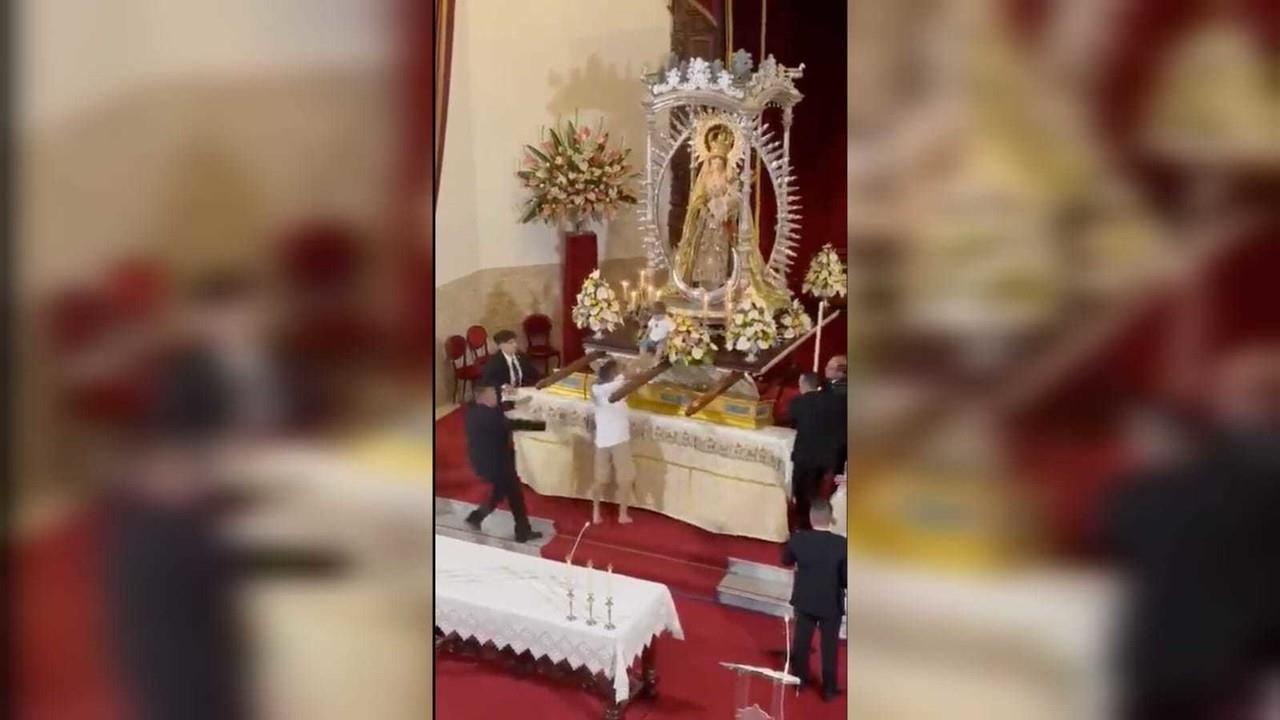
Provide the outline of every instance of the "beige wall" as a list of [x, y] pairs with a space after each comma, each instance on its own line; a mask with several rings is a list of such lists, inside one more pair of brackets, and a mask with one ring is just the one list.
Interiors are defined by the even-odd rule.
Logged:
[[[514, 176], [523, 144], [536, 142], [540, 129], [575, 114], [583, 121], [603, 119], [614, 138], [624, 141], [637, 163], [643, 160], [642, 71], [659, 66], [670, 47], [671, 17], [664, 0], [603, 3], [592, 0], [522, 3], [499, 0], [470, 0], [457, 6], [444, 166], [435, 217], [436, 311], [437, 348], [448, 335], [461, 334], [472, 324], [482, 324], [492, 332], [505, 327], [519, 330], [519, 321], [533, 311], [552, 316], [557, 338], [560, 326], [560, 240], [557, 229], [540, 224], [522, 225], [516, 222], [523, 195]], [[636, 276], [643, 252], [634, 212], [623, 212], [615, 222], [595, 228], [606, 277]], [[436, 391], [437, 402], [448, 402], [453, 378], [441, 350]]]
[[359, 0], [231, 0], [220, 3], [158, 3], [136, 0], [94, 4], [71, 0], [33, 0], [22, 7], [21, 79], [18, 193], [19, 222], [16, 260], [22, 356], [19, 360], [21, 429], [20, 459], [25, 477], [34, 482], [58, 473], [49, 463], [68, 442], [52, 395], [52, 366], [41, 358], [32, 310], [52, 290], [79, 279], [97, 277], [112, 261], [137, 252], [158, 258], [181, 277], [210, 263], [266, 264], [273, 237], [297, 221], [321, 215], [342, 217], [366, 232], [372, 249], [386, 247], [382, 231], [396, 142], [390, 39], [382, 18], [384, 3]]

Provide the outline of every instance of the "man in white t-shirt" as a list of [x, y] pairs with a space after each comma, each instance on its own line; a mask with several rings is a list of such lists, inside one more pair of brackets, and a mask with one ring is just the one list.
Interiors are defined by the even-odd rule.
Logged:
[[641, 339], [639, 346], [642, 353], [647, 354], [658, 350], [664, 346], [666, 339], [675, 326], [673, 320], [667, 315], [665, 304], [659, 300], [652, 305], [652, 315], [648, 321], [645, 336]]
[[594, 480], [590, 492], [593, 510], [593, 522], [599, 524], [602, 520], [600, 508], [600, 499], [612, 469], [618, 483], [619, 523], [631, 523], [628, 513], [628, 505], [636, 472], [630, 446], [629, 411], [625, 399], [613, 403], [608, 398], [625, 383], [626, 379], [617, 361], [611, 359], [604, 362], [597, 370], [597, 378], [590, 391], [595, 413], [595, 443]]

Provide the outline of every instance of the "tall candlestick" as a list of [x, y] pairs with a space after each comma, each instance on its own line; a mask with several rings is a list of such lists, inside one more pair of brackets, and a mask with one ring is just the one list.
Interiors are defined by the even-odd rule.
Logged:
[[824, 318], [825, 300], [820, 300], [818, 312], [818, 318], [817, 331], [815, 337], [815, 346], [813, 362], [813, 372], [818, 372], [819, 357], [821, 344], [822, 327]]
[[633, 312], [638, 311], [640, 306], [637, 300], [637, 291], [632, 289], [630, 299], [630, 304]]

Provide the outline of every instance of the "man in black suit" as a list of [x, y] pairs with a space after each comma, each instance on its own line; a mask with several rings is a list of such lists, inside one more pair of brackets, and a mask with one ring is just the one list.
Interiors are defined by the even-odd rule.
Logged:
[[284, 355], [273, 345], [269, 316], [261, 292], [248, 277], [232, 272], [213, 273], [197, 282], [191, 296], [186, 337], [161, 374], [153, 416], [161, 422], [168, 422], [174, 431], [191, 431], [217, 428], [217, 433], [242, 439], [267, 436], [298, 427], [315, 415], [316, 401], [313, 384], [305, 382], [303, 369], [285, 364]]
[[837, 355], [830, 358], [824, 368], [825, 384], [824, 389], [833, 391], [847, 398], [847, 369], [848, 361], [846, 355]]
[[515, 520], [515, 540], [520, 543], [543, 536], [531, 529], [520, 483], [516, 475], [513, 432], [524, 430], [540, 431], [546, 428], [545, 422], [520, 420], [508, 418], [501, 407], [496, 388], [491, 385], [482, 385], [477, 389], [474, 402], [466, 408], [465, 427], [469, 456], [473, 471], [492, 486], [491, 495], [485, 503], [467, 516], [466, 522], [478, 532], [483, 521], [503, 499], [507, 500]]
[[1261, 679], [1280, 665], [1280, 581], [1274, 565], [1280, 554], [1280, 536], [1274, 521], [1280, 514], [1280, 379], [1276, 375], [1280, 360], [1272, 356], [1266, 364], [1231, 363], [1218, 389], [1216, 425], [1191, 453], [1165, 456], [1147, 464], [1116, 489], [1104, 504], [1101, 529], [1104, 541], [1128, 576], [1131, 599], [1121, 633], [1119, 660], [1124, 700], [1124, 719], [1210, 720], [1221, 717], [1242, 717], [1240, 705], [1251, 700]]
[[830, 531], [832, 508], [826, 500], [818, 499], [811, 504], [810, 519], [813, 529], [796, 531], [784, 546], [782, 561], [785, 566], [795, 566], [791, 603], [796, 623], [795, 634], [791, 650], [791, 673], [807, 684], [809, 680], [809, 654], [815, 627], [819, 630], [822, 668], [822, 694], [824, 701], [829, 701], [839, 693], [836, 671], [840, 623], [845, 611], [844, 591], [847, 585], [847, 546], [845, 538]]
[[514, 331], [504, 329], [495, 334], [494, 339], [499, 351], [491, 356], [482, 370], [481, 385], [489, 385], [496, 388], [509, 387], [513, 388], [530, 387], [536, 384], [539, 379], [539, 375], [528, 356], [518, 350], [517, 336]]
[[810, 501], [818, 494], [822, 480], [827, 473], [839, 471], [839, 449], [845, 441], [847, 423], [844, 399], [830, 391], [821, 391], [818, 376], [814, 373], [804, 373], [799, 380], [800, 395], [792, 400], [788, 407], [788, 416], [796, 432], [792, 455], [792, 488], [797, 526], [808, 527]]

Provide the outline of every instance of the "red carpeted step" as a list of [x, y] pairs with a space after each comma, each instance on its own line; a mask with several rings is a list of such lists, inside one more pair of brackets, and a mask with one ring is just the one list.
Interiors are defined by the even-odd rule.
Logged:
[[14, 567], [14, 608], [16, 624], [14, 703], [15, 717], [31, 720], [112, 720], [123, 717], [123, 700], [112, 673], [104, 606], [100, 553], [103, 518], [100, 512], [86, 509], [41, 532], [39, 536], [18, 544]]
[[[633, 514], [636, 521], [628, 526], [609, 522], [586, 531], [593, 541], [695, 564], [725, 568], [730, 557], [766, 564], [779, 565], [779, 545], [770, 542], [713, 533], [655, 512], [637, 510]], [[478, 503], [488, 493], [485, 483], [469, 471], [461, 412], [456, 411], [436, 421], [434, 488], [438, 496]], [[560, 534], [575, 535], [590, 517], [590, 504], [583, 500], [538, 495], [526, 487], [526, 501], [531, 515], [552, 520]], [[608, 506], [610, 518], [616, 517], [614, 506]]]
[[[604, 568], [612, 564], [616, 573], [644, 579], [667, 585], [672, 592], [706, 600], [714, 600], [716, 587], [724, 576], [724, 569], [720, 567], [698, 564], [645, 553], [629, 548], [585, 540], [580, 544], [574, 561], [576, 565], [583, 566], [589, 559], [597, 568]], [[573, 544], [573, 537], [561, 535], [542, 549], [543, 557], [559, 561], [563, 561]]]

